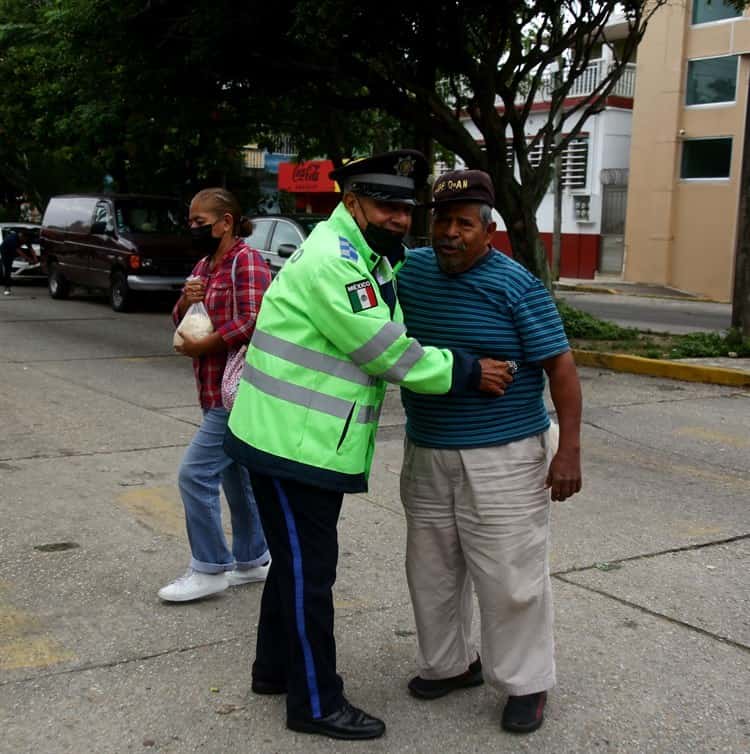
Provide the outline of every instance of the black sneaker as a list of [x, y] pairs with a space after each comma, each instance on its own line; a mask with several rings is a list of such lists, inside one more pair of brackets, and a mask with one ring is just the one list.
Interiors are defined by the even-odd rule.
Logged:
[[543, 723], [544, 715], [543, 715], [548, 692], [544, 691], [526, 695], [509, 697], [503, 712], [501, 727], [507, 731], [518, 733], [527, 733], [537, 730]]
[[408, 685], [409, 693], [418, 698], [430, 700], [438, 698], [458, 689], [482, 685], [483, 681], [481, 662], [479, 656], [475, 661], [469, 665], [468, 670], [459, 675], [443, 679], [425, 679], [418, 676], [412, 678]]
[[295, 731], [321, 735], [336, 739], [351, 740], [365, 740], [381, 737], [385, 732], [385, 723], [381, 720], [370, 715], [362, 710], [351, 705], [348, 701], [344, 700], [342, 706], [337, 710], [323, 718], [302, 720], [287, 719], [287, 727]]

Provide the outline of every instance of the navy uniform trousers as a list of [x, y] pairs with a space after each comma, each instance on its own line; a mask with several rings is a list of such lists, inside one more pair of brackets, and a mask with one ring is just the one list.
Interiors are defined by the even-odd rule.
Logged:
[[330, 491], [297, 482], [250, 472], [251, 481], [272, 560], [261, 601], [255, 661], [252, 670], [254, 678], [287, 686], [287, 718], [297, 720], [316, 719], [330, 714], [343, 704], [343, 683], [336, 671], [336, 651], [334, 635], [334, 614], [332, 588], [335, 581], [338, 556], [337, 524], [343, 500], [343, 493]]

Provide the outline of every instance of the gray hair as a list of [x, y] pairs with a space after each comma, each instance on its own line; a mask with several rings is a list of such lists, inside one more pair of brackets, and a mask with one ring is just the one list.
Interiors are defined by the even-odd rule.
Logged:
[[481, 204], [479, 208], [479, 212], [480, 220], [485, 229], [493, 220], [492, 213], [492, 207], [487, 204]]

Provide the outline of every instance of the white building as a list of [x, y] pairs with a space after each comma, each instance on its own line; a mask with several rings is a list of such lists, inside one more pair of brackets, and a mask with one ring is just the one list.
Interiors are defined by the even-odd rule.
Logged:
[[[635, 63], [630, 63], [600, 112], [588, 118], [581, 133], [569, 143], [563, 158], [562, 241], [560, 273], [562, 277], [593, 278], [600, 274], [619, 275], [622, 269], [629, 155], [635, 80]], [[592, 91], [607, 74], [612, 59], [610, 47], [603, 45], [599, 58], [591, 61], [585, 74], [576, 81], [565, 102], [566, 107], [571, 107]], [[527, 138], [531, 139], [546, 122], [549, 111], [550, 89], [548, 85], [541, 87], [526, 125]], [[554, 203], [552, 183], [538, 210], [537, 221], [543, 242], [551, 255]], [[617, 47], [619, 41], [628, 31], [620, 25], [610, 25], [607, 38]], [[510, 252], [510, 245], [504, 224], [500, 221], [496, 241], [497, 247]], [[463, 124], [479, 142], [483, 137], [467, 115]], [[576, 123], [579, 114], [573, 114], [571, 121]], [[441, 166], [440, 173], [448, 168]]]

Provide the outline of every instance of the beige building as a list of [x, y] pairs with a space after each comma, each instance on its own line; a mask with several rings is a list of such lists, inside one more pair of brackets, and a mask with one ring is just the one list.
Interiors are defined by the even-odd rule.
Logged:
[[633, 120], [623, 276], [626, 281], [658, 283], [725, 301], [731, 300], [733, 280], [741, 168], [744, 145], [750, 78], [750, 17], [747, 10], [744, 16], [722, 0], [670, 0], [653, 17], [639, 50]]

